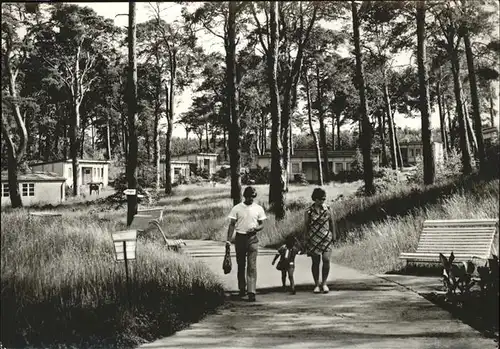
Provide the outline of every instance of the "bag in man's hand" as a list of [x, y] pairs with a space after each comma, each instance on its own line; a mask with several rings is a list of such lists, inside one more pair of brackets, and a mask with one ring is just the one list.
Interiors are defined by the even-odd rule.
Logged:
[[225, 275], [231, 272], [232, 266], [232, 265], [230, 253], [230, 244], [226, 245], [225, 254], [222, 266]]

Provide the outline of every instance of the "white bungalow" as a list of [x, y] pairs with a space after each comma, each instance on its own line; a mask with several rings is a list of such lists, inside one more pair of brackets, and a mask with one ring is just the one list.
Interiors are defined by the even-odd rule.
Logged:
[[[35, 204], [59, 204], [65, 200], [65, 178], [55, 173], [45, 172], [34, 172], [27, 174], [18, 174], [18, 180], [19, 190], [23, 204], [23, 205], [28, 206]], [[8, 178], [7, 172], [1, 172], [1, 206], [6, 206], [11, 204], [10, 198]]]
[[[88, 184], [89, 182], [102, 183], [102, 187], [107, 187], [109, 180], [108, 174], [109, 172], [109, 161], [105, 160], [97, 160], [79, 159], [78, 166], [79, 171], [78, 182], [79, 186]], [[47, 171], [56, 173], [66, 178], [66, 184], [71, 187], [73, 184], [72, 159], [65, 160], [46, 162], [38, 163], [29, 165], [33, 171]]]
[[[296, 149], [291, 156], [291, 166], [288, 167], [289, 178], [294, 178], [295, 173], [296, 174], [304, 173], [308, 181], [316, 181], [318, 177], [317, 166], [316, 153], [314, 149]], [[328, 150], [329, 167], [330, 171], [336, 174], [342, 171], [350, 171], [356, 156], [356, 150]], [[257, 157], [256, 165], [270, 168], [271, 162], [271, 153], [266, 153]], [[378, 155], [374, 153], [375, 161], [378, 164]], [[321, 158], [324, 156], [320, 153]]]

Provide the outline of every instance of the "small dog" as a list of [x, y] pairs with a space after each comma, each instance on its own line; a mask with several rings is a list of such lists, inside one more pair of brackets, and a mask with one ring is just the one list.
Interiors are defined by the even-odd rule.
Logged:
[[93, 191], [97, 192], [97, 195], [99, 195], [100, 187], [100, 185], [96, 183], [91, 183], [90, 185], [89, 183], [90, 190], [90, 194], [91, 196]]
[[272, 266], [279, 257], [280, 259], [276, 265], [276, 269], [281, 271], [281, 275], [283, 290], [286, 291], [286, 279], [287, 273], [290, 283], [290, 290], [292, 295], [296, 294], [294, 280], [295, 256], [302, 253], [300, 248], [298, 247], [298, 243], [294, 235], [290, 235], [286, 237], [285, 244], [279, 247], [275, 256], [272, 262]]

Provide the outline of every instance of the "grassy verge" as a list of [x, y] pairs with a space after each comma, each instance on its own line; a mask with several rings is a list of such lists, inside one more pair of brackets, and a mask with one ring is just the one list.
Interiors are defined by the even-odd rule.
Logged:
[[2, 213], [1, 240], [1, 343], [8, 347], [41, 347], [76, 348], [89, 347], [116, 348], [131, 347], [141, 342], [168, 335], [190, 323], [196, 321], [223, 302], [223, 288], [219, 280], [202, 264], [184, 256], [167, 251], [158, 245], [139, 241], [136, 261], [131, 263], [130, 299], [127, 294], [124, 265], [115, 262], [110, 232], [119, 229], [121, 224], [112, 219], [96, 220], [93, 215], [69, 214], [61, 219], [34, 219], [29, 223], [26, 211]]
[[[499, 207], [499, 179], [488, 181], [467, 181], [453, 187], [447, 186], [441, 192], [441, 197], [435, 196], [424, 205], [409, 197], [407, 205], [416, 207], [404, 215], [397, 215], [379, 220], [373, 220], [349, 231], [346, 235], [344, 240], [335, 251], [333, 257], [334, 262], [367, 272], [380, 273], [399, 270], [404, 266], [404, 262], [398, 259], [399, 253], [415, 251], [423, 221], [427, 219], [456, 219], [479, 218], [493, 218], [498, 217]], [[498, 236], [496, 243], [498, 247]]]

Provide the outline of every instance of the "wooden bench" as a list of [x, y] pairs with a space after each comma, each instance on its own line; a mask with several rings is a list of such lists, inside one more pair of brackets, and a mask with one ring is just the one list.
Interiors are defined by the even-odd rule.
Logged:
[[498, 229], [498, 219], [465, 219], [463, 220], [428, 220], [424, 222], [417, 247], [416, 252], [401, 253], [399, 258], [404, 259], [408, 262], [426, 262], [428, 263], [439, 262], [439, 252], [447, 256], [452, 252], [455, 254], [455, 261], [465, 261], [475, 259], [487, 259], [498, 252], [493, 243]]
[[148, 208], [138, 209], [137, 215], [149, 215], [153, 216], [153, 219], [155, 219], [159, 222], [161, 222], [163, 219], [163, 214], [164, 208], [160, 207], [157, 207], [153, 208]]
[[[159, 218], [155, 218], [155, 216], [148, 214], [142, 214], [148, 210], [140, 210], [141, 214], [136, 214], [129, 228], [129, 229], [133, 230], [134, 229], [138, 231], [138, 233], [143, 232], [147, 229], [152, 225], [161, 233], [166, 245], [168, 249], [176, 251], [180, 251], [181, 247], [187, 244], [181, 239], [169, 239], [164, 232], [161, 227], [160, 223], [162, 219], [162, 212], [161, 210]], [[156, 217], [158, 217], [158, 211], [152, 211], [153, 213], [157, 213]]]

